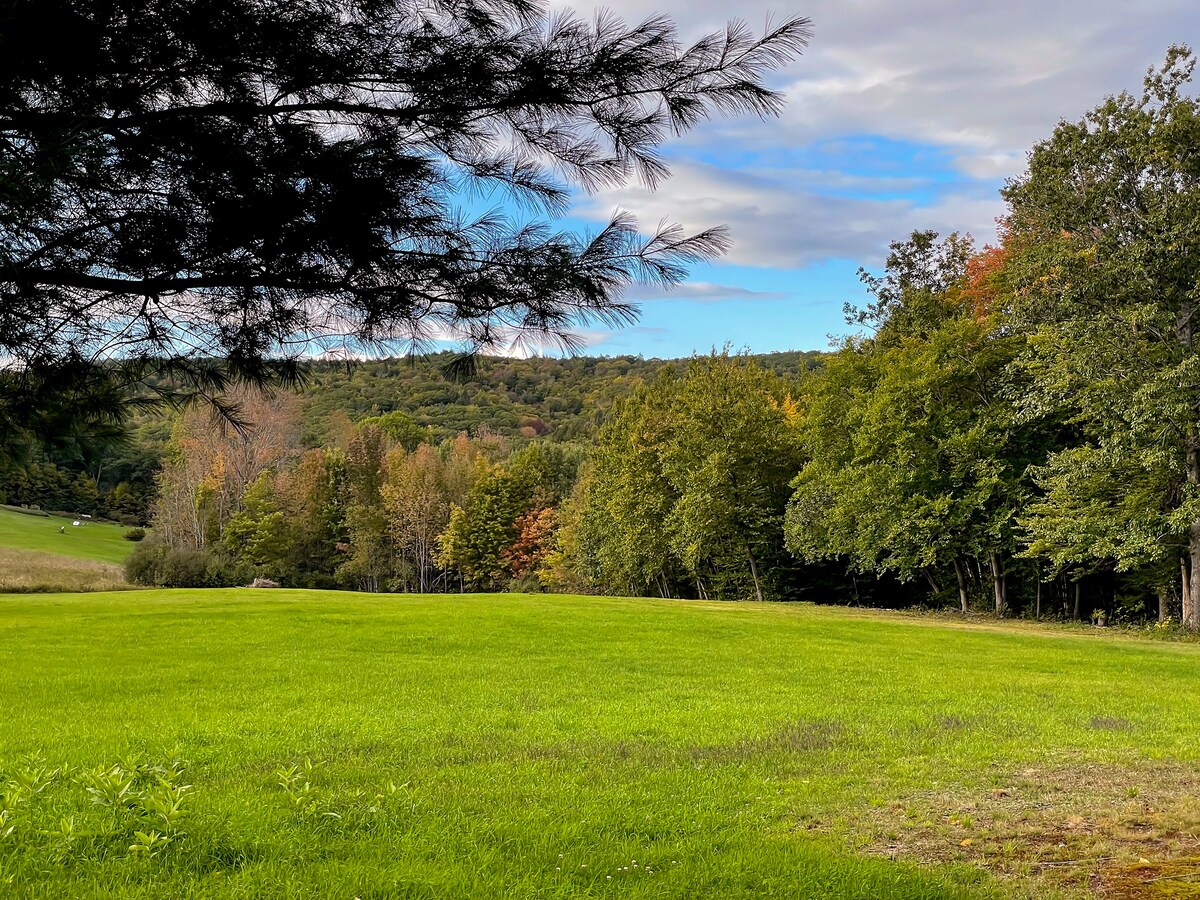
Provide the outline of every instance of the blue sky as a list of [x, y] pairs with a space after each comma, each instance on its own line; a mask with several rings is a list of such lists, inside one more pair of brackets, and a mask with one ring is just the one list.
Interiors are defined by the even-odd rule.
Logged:
[[[1159, 63], [1169, 43], [1200, 43], [1200, 4], [1193, 0], [1058, 0], [1010, 0], [1004, 3], [944, 0], [802, 0], [793, 8], [772, 0], [740, 0], [736, 14], [760, 30], [769, 15], [805, 15], [813, 19], [814, 37], [803, 57], [772, 78], [788, 99], [779, 120], [715, 119], [667, 146], [673, 177], [652, 193], [636, 183], [578, 199], [567, 224], [595, 229], [616, 209], [626, 209], [651, 226], [666, 218], [694, 231], [725, 223], [736, 243], [723, 261], [695, 268], [690, 281], [668, 296], [654, 289], [630, 292], [642, 309], [639, 323], [617, 331], [581, 328], [587, 353], [676, 357], [728, 344], [756, 352], [822, 348], [847, 331], [841, 306], [866, 299], [856, 274], [860, 266], [878, 270], [890, 240], [904, 238], [916, 228], [969, 232], [981, 243], [994, 239], [994, 219], [1004, 211], [997, 193], [1006, 178], [1020, 174], [1028, 148], [1063, 118], [1075, 119], [1112, 92], [1139, 89], [1146, 67]], [[615, 0], [604, 5], [631, 22], [658, 11], [673, 16], [686, 39], [724, 26], [731, 7], [721, 0]], [[596, 6], [577, 0], [572, 8], [590, 18]]]
[[[699, 145], [693, 153], [676, 153], [676, 165], [707, 168], [712, 178], [733, 180], [750, 189], [789, 198], [801, 182], [811, 195], [806, 206], [840, 222], [828, 224], [829, 235], [846, 227], [841, 246], [790, 236], [785, 228], [767, 240], [756, 236], [757, 247], [739, 247], [750, 259], [761, 253], [781, 256], [777, 264], [748, 265], [725, 261], [694, 268], [687, 283], [671, 292], [632, 290], [629, 296], [640, 300], [641, 318], [636, 326], [609, 333], [599, 331], [590, 334], [595, 352], [677, 357], [725, 345], [756, 351], [825, 348], [847, 331], [842, 304], [865, 301], [858, 270], [878, 264], [878, 249], [891, 238], [869, 225], [882, 213], [867, 212], [868, 221], [848, 226], [841, 205], [875, 210], [878, 206], [921, 209], [933, 206], [962, 191], [968, 179], [979, 196], [993, 199], [1004, 181], [998, 177], [963, 179], [945, 148], [869, 134], [854, 134], [790, 146]], [[749, 239], [734, 228], [739, 245]], [[787, 211], [805, 216], [805, 208]], [[796, 255], [801, 266], [787, 258]]]
[[[845, 303], [860, 305], [868, 300], [857, 274], [861, 266], [878, 273], [890, 243], [920, 229], [971, 234], [980, 245], [995, 240], [995, 220], [1005, 212], [998, 192], [1006, 180], [1023, 173], [1027, 151], [1062, 119], [1076, 120], [1110, 94], [1140, 90], [1147, 68], [1160, 64], [1170, 44], [1200, 45], [1200, 0], [990, 0], [782, 0], [738, 0], [736, 14], [760, 32], [767, 21], [797, 14], [811, 18], [814, 37], [802, 57], [768, 79], [787, 99], [781, 117], [764, 122], [752, 117], [710, 120], [663, 148], [673, 175], [653, 191], [636, 182], [578, 197], [559, 227], [595, 232], [619, 209], [633, 214], [648, 228], [670, 221], [693, 233], [722, 224], [728, 228], [735, 244], [723, 259], [694, 269], [689, 280], [669, 294], [657, 289], [633, 289], [626, 296], [640, 307], [639, 322], [620, 330], [581, 326], [576, 333], [585, 354], [678, 357], [725, 346], [757, 352], [826, 349], [849, 333], [842, 311]], [[684, 41], [724, 28], [732, 8], [727, 0], [607, 0], [603, 7], [631, 23], [663, 13], [676, 20]], [[591, 19], [598, 5], [587, 0], [554, 7]], [[507, 353], [556, 352], [521, 344]]]

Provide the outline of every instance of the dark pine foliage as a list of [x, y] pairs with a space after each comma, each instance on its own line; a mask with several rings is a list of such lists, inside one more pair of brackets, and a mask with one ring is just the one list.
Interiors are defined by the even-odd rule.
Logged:
[[[87, 410], [99, 421], [121, 417], [129, 390], [170, 383], [174, 399], [218, 395], [231, 379], [265, 383], [297, 377], [296, 360], [326, 347], [419, 347], [432, 336], [455, 335], [469, 351], [529, 335], [570, 343], [570, 327], [582, 321], [623, 322], [633, 315], [620, 290], [634, 281], [676, 283], [689, 263], [721, 253], [728, 241], [720, 228], [689, 235], [669, 224], [646, 236], [622, 213], [589, 237], [554, 230], [547, 222], [566, 208], [573, 187], [593, 190], [637, 178], [652, 186], [667, 175], [660, 146], [715, 112], [772, 115], [782, 102], [762, 76], [799, 54], [809, 35], [807, 20], [789, 19], [757, 36], [739, 24], [684, 46], [672, 22], [658, 15], [632, 26], [604, 14], [592, 22], [548, 12], [532, 0], [9, 0], [0, 7], [0, 359], [0, 419], [9, 432], [46, 430], [40, 410], [62, 405]], [[117, 385], [116, 394], [79, 372], [103, 362], [99, 381]], [[470, 213], [482, 204], [521, 213]]]

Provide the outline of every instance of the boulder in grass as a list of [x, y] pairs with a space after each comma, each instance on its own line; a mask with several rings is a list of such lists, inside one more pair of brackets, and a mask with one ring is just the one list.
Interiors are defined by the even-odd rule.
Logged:
[[278, 582], [267, 578], [257, 577], [249, 586], [252, 588], [279, 588], [280, 586]]

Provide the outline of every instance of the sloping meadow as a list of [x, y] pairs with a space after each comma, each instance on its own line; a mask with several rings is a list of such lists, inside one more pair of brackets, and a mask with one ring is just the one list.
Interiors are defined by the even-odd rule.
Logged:
[[1200, 647], [1089, 632], [954, 624], [941, 620], [798, 605], [729, 604], [529, 595], [423, 597], [231, 590], [0, 597], [0, 891], [4, 896], [391, 897], [906, 897], [1051, 896], [1111, 887], [1128, 895], [1187, 882], [1200, 810], [1195, 798], [1198, 716], [1191, 702]]

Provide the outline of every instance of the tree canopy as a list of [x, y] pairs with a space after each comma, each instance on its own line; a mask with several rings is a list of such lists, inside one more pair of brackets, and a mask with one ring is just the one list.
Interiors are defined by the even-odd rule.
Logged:
[[1184, 556], [1184, 619], [1200, 628], [1200, 609], [1191, 601], [1200, 589], [1200, 345], [1196, 336], [1200, 302], [1200, 101], [1189, 89], [1197, 60], [1186, 47], [1173, 47], [1161, 67], [1148, 73], [1141, 96], [1126, 93], [1107, 99], [1078, 122], [1064, 122], [1031, 153], [1028, 173], [1007, 187], [1015, 285], [1014, 324], [1028, 333], [1024, 365], [1030, 388], [1022, 401], [1026, 416], [1064, 415], [1084, 434], [1081, 444], [1052, 456], [1038, 474], [1045, 496], [1024, 518], [1035, 549], [1061, 564], [1105, 561], [1119, 569]]

